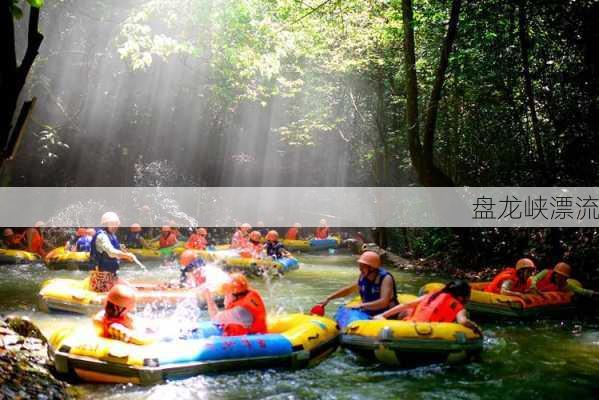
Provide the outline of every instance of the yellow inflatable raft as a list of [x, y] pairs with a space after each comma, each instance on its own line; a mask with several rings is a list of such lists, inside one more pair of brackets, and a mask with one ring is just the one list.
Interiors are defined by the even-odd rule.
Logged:
[[90, 258], [88, 252], [74, 252], [66, 250], [65, 247], [58, 247], [49, 252], [44, 259], [46, 265], [49, 269], [56, 270], [62, 269], [73, 270], [90, 270]]
[[22, 250], [4, 249], [0, 249], [0, 264], [20, 264], [41, 262], [41, 258], [37, 254], [29, 252]]
[[282, 274], [299, 268], [299, 264], [298, 260], [292, 257], [285, 257], [278, 259], [274, 259], [267, 257], [260, 259], [249, 257], [241, 257], [236, 250], [193, 250], [197, 255], [207, 262], [221, 263], [229, 270], [238, 270], [246, 274], [260, 274], [271, 271]]
[[210, 323], [200, 323], [192, 336], [187, 338], [161, 341], [146, 345], [135, 345], [100, 337], [90, 325], [77, 330], [65, 329], [56, 331], [50, 338], [49, 354], [58, 372], [71, 375], [90, 382], [150, 384], [188, 377], [203, 373], [233, 370], [281, 367], [286, 368], [300, 368], [315, 365], [334, 351], [338, 344], [339, 332], [334, 321], [328, 318], [298, 314], [268, 318], [268, 334], [224, 337], [218, 328]]
[[[95, 292], [89, 289], [89, 277], [83, 280], [65, 279], [52, 279], [43, 283], [42, 288], [39, 293], [39, 301], [40, 309], [44, 311], [57, 311], [68, 312], [91, 315], [99, 311], [102, 307], [106, 294]], [[196, 294], [192, 290], [179, 288], [170, 288], [165, 285], [151, 284], [132, 284], [137, 290], [136, 299], [138, 307], [142, 307], [148, 304], [153, 304], [165, 306], [173, 305], [179, 302], [191, 299], [197, 299]]]
[[[467, 310], [480, 317], [502, 318], [513, 318], [517, 319], [547, 317], [558, 315], [573, 311], [575, 308], [573, 301], [574, 295], [569, 292], [547, 292], [542, 296], [534, 294], [524, 294], [521, 296], [511, 296], [498, 294], [484, 291], [484, 288], [491, 282], [479, 282], [470, 284], [472, 289], [470, 301], [466, 305]], [[421, 288], [421, 293], [428, 293], [439, 290], [445, 285], [442, 283], [430, 283]], [[574, 284], [581, 285], [577, 281], [571, 280]]]

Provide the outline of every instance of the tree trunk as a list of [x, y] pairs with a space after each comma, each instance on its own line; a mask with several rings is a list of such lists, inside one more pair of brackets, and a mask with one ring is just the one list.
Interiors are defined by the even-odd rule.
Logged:
[[539, 124], [535, 103], [534, 93], [530, 74], [529, 57], [530, 40], [529, 36], [525, 0], [520, 0], [518, 9], [519, 9], [518, 21], [520, 46], [522, 63], [522, 69], [526, 99], [526, 103], [530, 113], [531, 122], [534, 140], [536, 145], [539, 164], [541, 165], [541, 169], [543, 169], [545, 165], [545, 157], [542, 143], [540, 135]]
[[461, 0], [453, 0], [451, 8], [449, 26], [442, 45], [439, 63], [429, 101], [425, 120], [423, 146], [420, 142], [418, 116], [418, 100], [417, 79], [415, 67], [415, 48], [413, 22], [413, 12], [411, 0], [402, 0], [402, 9], [404, 32], [404, 46], [405, 68], [407, 88], [407, 108], [408, 140], [411, 159], [420, 181], [425, 186], [455, 186], [454, 182], [440, 169], [434, 165], [434, 135], [439, 104], [450, 54], [452, 50], [452, 46], [456, 36], [461, 6]]

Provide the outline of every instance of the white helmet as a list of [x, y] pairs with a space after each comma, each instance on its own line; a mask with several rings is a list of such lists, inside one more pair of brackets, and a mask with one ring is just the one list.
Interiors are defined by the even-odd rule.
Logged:
[[107, 226], [118, 227], [120, 224], [120, 220], [117, 214], [114, 212], [109, 211], [109, 212], [104, 213], [101, 218], [101, 224]]

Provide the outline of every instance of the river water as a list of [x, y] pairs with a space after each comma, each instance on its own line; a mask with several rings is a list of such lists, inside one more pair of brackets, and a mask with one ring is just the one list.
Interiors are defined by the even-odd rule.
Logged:
[[[482, 360], [462, 366], [435, 365], [405, 370], [396, 370], [364, 363], [346, 351], [340, 350], [314, 368], [296, 371], [264, 370], [207, 375], [148, 387], [128, 385], [80, 385], [86, 398], [122, 400], [129, 399], [358, 399], [500, 399], [556, 399], [560, 398], [599, 399], [599, 318], [578, 320], [519, 323], [482, 323], [486, 335]], [[269, 281], [257, 279], [251, 283], [262, 292], [270, 312], [277, 313], [305, 311], [329, 293], [355, 280], [358, 272], [351, 256], [313, 256], [299, 270], [291, 272], [282, 278]], [[11, 313], [29, 316], [47, 334], [60, 327], [86, 323], [86, 317], [63, 314], [45, 314], [36, 310], [37, 296], [42, 281], [55, 277], [84, 278], [86, 273], [71, 271], [49, 271], [42, 266], [0, 266], [0, 309], [4, 315]], [[121, 276], [131, 281], [162, 281], [178, 278], [177, 268], [154, 265], [146, 272], [130, 267], [123, 268]], [[440, 278], [418, 276], [401, 272], [394, 272], [400, 291], [415, 293], [422, 284]], [[329, 314], [334, 312], [337, 303], [326, 307]]]

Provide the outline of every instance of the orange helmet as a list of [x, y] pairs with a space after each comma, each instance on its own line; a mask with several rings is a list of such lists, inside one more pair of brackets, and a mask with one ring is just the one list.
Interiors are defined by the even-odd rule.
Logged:
[[198, 231], [199, 234], [203, 236], [206, 236], [208, 232], [207, 231], [205, 228], [199, 228]]
[[193, 251], [188, 249], [182, 252], [179, 258], [179, 262], [180, 266], [185, 267], [194, 261], [197, 257], [196, 253]]
[[246, 278], [243, 274], [239, 273], [234, 273], [230, 275], [231, 281], [223, 285], [223, 291], [226, 293], [232, 293], [234, 294], [246, 292], [249, 288], [248, 282]]
[[140, 224], [136, 223], [133, 223], [130, 228], [130, 231], [133, 232], [141, 232], [142, 230]]
[[81, 237], [81, 236], [85, 236], [86, 234], [86, 229], [82, 227], [81, 227], [76, 230], [76, 236]]
[[256, 241], [260, 241], [261, 237], [261, 233], [258, 231], [252, 231], [249, 235], [250, 240]]
[[90, 228], [86, 229], [86, 234], [90, 236], [94, 236], [96, 232], [97, 231], [93, 228]]
[[571, 266], [568, 264], [564, 262], [558, 262], [554, 268], [554, 272], [569, 278], [571, 277]]
[[276, 241], [279, 239], [279, 235], [277, 231], [276, 230], [272, 230], [267, 233], [266, 238], [268, 240]]
[[536, 268], [535, 264], [534, 263], [531, 259], [527, 258], [522, 258], [517, 261], [515, 268], [517, 271], [523, 269], [528, 268], [532, 269]]
[[364, 252], [363, 252], [358, 260], [358, 263], [367, 265], [373, 268], [380, 268], [381, 264], [381, 260], [379, 254], [373, 251], [366, 251]]
[[163, 225], [161, 228], [161, 232], [169, 232], [171, 231], [171, 227], [167, 225]]
[[14, 235], [14, 231], [10, 228], [5, 228], [3, 232], [3, 235], [6, 237]]
[[106, 301], [111, 303], [119, 307], [124, 308], [126, 312], [133, 310], [135, 307], [136, 302], [135, 297], [135, 290], [131, 287], [127, 285], [121, 284], [117, 284], [110, 290], [107, 296]]
[[241, 223], [240, 229], [243, 230], [248, 231], [253, 228], [252, 227], [249, 223], [243, 223], [242, 225]]

